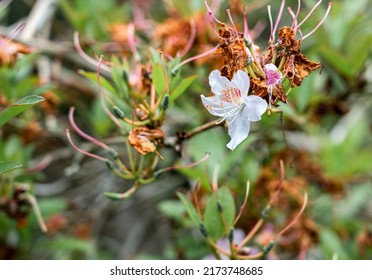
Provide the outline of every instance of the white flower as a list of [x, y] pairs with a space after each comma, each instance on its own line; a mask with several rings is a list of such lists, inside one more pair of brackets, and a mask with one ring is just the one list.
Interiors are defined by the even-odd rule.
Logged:
[[219, 70], [213, 70], [209, 77], [209, 83], [211, 87], [211, 91], [216, 95], [210, 97], [200, 96], [204, 105], [211, 114], [222, 118], [227, 121], [228, 129], [228, 133], [232, 140], [226, 146], [233, 151], [246, 137], [247, 139], [250, 129], [250, 122], [260, 121], [262, 114], [267, 110], [267, 104], [265, 100], [257, 96], [253, 95], [247, 96], [248, 93], [250, 82], [248, 74], [240, 70], [235, 74], [231, 81], [221, 75]]

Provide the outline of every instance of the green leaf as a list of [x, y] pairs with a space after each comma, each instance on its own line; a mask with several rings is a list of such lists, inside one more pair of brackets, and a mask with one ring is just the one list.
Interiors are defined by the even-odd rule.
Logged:
[[320, 232], [320, 240], [321, 246], [325, 255], [325, 257], [331, 259], [333, 255], [336, 255], [338, 259], [344, 259], [342, 260], [348, 259], [348, 256], [347, 251], [344, 244], [339, 237], [335, 232], [327, 228], [323, 228]]
[[14, 169], [22, 167], [23, 165], [17, 162], [11, 161], [4, 161], [0, 162], [0, 175]]
[[199, 227], [201, 221], [196, 209], [186, 196], [179, 192], [177, 192], [177, 195], [185, 207], [188, 214], [190, 218], [195, 225]]
[[176, 88], [171, 92], [170, 97], [170, 101], [173, 102], [185, 92], [186, 90], [192, 83], [197, 77], [196, 75], [193, 75], [182, 80]]
[[368, 57], [370, 53], [370, 48], [369, 48], [365, 46], [370, 46], [372, 43], [372, 34], [364, 34], [360, 32], [356, 35], [359, 35], [359, 37], [353, 36], [354, 40], [350, 40], [350, 44], [348, 45], [348, 49], [347, 49], [349, 61], [351, 61], [350, 65], [350, 71], [353, 75], [353, 76], [357, 74], [363, 70], [364, 65], [368, 64], [367, 63]]
[[166, 87], [166, 79], [164, 75], [163, 68], [163, 66], [159, 63], [155, 63], [153, 64], [152, 73], [152, 79], [155, 89], [158, 94], [162, 94], [164, 91]]
[[15, 117], [27, 109], [45, 100], [43, 97], [35, 95], [29, 95], [17, 101], [16, 103], [12, 104], [4, 110], [5, 111], [0, 112], [0, 126], [1, 126], [8, 122]]
[[159, 203], [158, 207], [160, 211], [161, 212], [166, 216], [175, 220], [181, 222], [184, 220], [185, 206], [184, 204], [177, 200], [167, 200]]
[[[208, 232], [212, 239], [217, 240], [222, 237], [228, 234], [227, 230], [232, 226], [235, 216], [236, 212], [234, 199], [229, 189], [225, 187], [223, 187], [217, 190], [218, 201], [215, 195], [212, 195], [208, 200], [204, 215], [204, 221], [207, 228]], [[224, 222], [222, 219], [223, 216]]]
[[119, 91], [119, 96], [126, 99], [129, 99], [129, 89], [128, 85], [129, 75], [128, 71], [125, 70], [125, 66], [121, 64], [118, 58], [117, 57], [113, 57], [112, 59], [113, 65], [111, 68], [111, 76], [115, 84]]
[[89, 253], [93, 251], [94, 249], [94, 245], [89, 241], [83, 240], [79, 240], [75, 238], [67, 237], [60, 237], [60, 238], [48, 241], [46, 243], [47, 247], [50, 249], [58, 251], [62, 251], [71, 253], [76, 251], [78, 252]]
[[[94, 72], [88, 72], [83, 70], [79, 70], [79, 74], [83, 75], [85, 77], [93, 82], [93, 83], [98, 85], [97, 78], [97, 74]], [[108, 81], [107, 79], [101, 76], [100, 78], [100, 82], [103, 89], [108, 91], [114, 94], [115, 90], [112, 86]]]
[[347, 77], [351, 77], [353, 73], [351, 73], [350, 69], [350, 65], [349, 61], [344, 57], [346, 56], [342, 54], [333, 49], [332, 49], [325, 47], [320, 48], [320, 52], [323, 56], [328, 62], [335, 69], [343, 75]]

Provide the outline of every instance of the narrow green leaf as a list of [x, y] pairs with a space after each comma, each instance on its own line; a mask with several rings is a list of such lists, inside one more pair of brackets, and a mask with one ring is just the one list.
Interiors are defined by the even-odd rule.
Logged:
[[114, 57], [112, 59], [113, 65], [111, 68], [111, 76], [115, 84], [119, 91], [119, 95], [120, 97], [128, 99], [129, 97], [129, 89], [128, 85], [129, 75], [130, 74], [125, 71], [125, 66], [121, 64], [118, 58]]
[[178, 200], [165, 200], [167, 201], [163, 201], [158, 204], [158, 208], [164, 215], [177, 221], [182, 222], [184, 219], [185, 207], [183, 203]]
[[0, 175], [14, 169], [22, 167], [23, 165], [17, 162], [11, 161], [4, 161], [0, 162]]
[[152, 79], [155, 89], [158, 94], [162, 94], [164, 92], [166, 85], [166, 78], [165, 78], [162, 65], [159, 63], [154, 63], [152, 69]]
[[347, 77], [349, 77], [353, 75], [350, 70], [350, 65], [349, 61], [344, 57], [346, 56], [334, 50], [326, 47], [321, 47], [320, 52], [323, 56], [328, 62], [329, 64], [343, 75]]
[[[88, 79], [93, 82], [93, 83], [98, 85], [97, 82], [97, 74], [94, 72], [89, 72], [82, 70], [80, 70], [79, 73]], [[115, 91], [115, 90], [112, 85], [111, 85], [107, 79], [101, 76], [100, 78], [100, 82], [102, 86], [103, 89], [108, 91], [112, 93], [116, 92]]]
[[[221, 187], [223, 188], [218, 189], [217, 194], [219, 200], [218, 202], [215, 195], [211, 196], [208, 200], [204, 215], [204, 221], [207, 228], [208, 232], [212, 239], [217, 240], [222, 237], [228, 234], [228, 231], [232, 225], [235, 217], [236, 212], [234, 199], [229, 189], [225, 187]], [[225, 221], [226, 227], [222, 218], [222, 216]]]
[[0, 126], [3, 125], [27, 109], [45, 100], [43, 97], [35, 95], [31, 95], [24, 97], [16, 102], [16, 103], [12, 104], [4, 110], [5, 111], [0, 112]]
[[344, 260], [349, 259], [349, 257], [347, 253], [347, 248], [346, 250], [347, 245], [344, 243], [342, 241], [336, 233], [332, 230], [327, 228], [323, 228], [320, 232], [320, 242], [322, 250], [326, 258], [330, 258], [335, 254], [337, 255], [338, 259], [340, 259]]
[[197, 226], [199, 226], [201, 222], [200, 218], [197, 212], [197, 211], [193, 205], [186, 196], [179, 192], [177, 192], [177, 195], [185, 207], [188, 214], [193, 223]]
[[370, 34], [357, 34], [362, 36], [355, 38], [355, 40], [350, 41], [349, 45], [349, 49], [346, 50], [348, 54], [348, 60], [352, 62], [349, 66], [350, 66], [350, 70], [353, 76], [354, 76], [363, 70], [363, 68], [368, 62], [368, 57], [370, 53], [370, 48], [369, 48], [365, 46], [370, 46], [372, 43], [372, 35]]
[[196, 75], [193, 75], [182, 80], [176, 88], [171, 92], [170, 97], [170, 101], [173, 102], [185, 92], [186, 90], [192, 83], [197, 77]]

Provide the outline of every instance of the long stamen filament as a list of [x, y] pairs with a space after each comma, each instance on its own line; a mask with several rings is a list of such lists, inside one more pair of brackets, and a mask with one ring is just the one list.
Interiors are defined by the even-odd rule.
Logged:
[[250, 41], [252, 41], [252, 39], [250, 35], [249, 30], [247, 15], [247, 13], [244, 9], [244, 37], [245, 37]]
[[321, 3], [324, 0], [319, 0], [321, 1], [318, 1], [310, 11], [300, 23], [299, 23], [297, 27], [299, 28], [310, 16], [314, 11]]
[[180, 54], [180, 57], [182, 57], [187, 54], [187, 53], [191, 48], [195, 39], [196, 35], [196, 25], [194, 20], [192, 18], [190, 21], [190, 37], [185, 47]]
[[[73, 38], [73, 40], [75, 48], [80, 56], [89, 63], [97, 67], [99, 64], [97, 61], [86, 54], [81, 47], [79, 40], [79, 33], [77, 32], [75, 32]], [[109, 67], [105, 65], [101, 65], [101, 68], [108, 72], [111, 72], [110, 67]]]
[[230, 9], [227, 9], [226, 11], [230, 20], [230, 21], [232, 24], [236, 37], [239, 38], [239, 35], [235, 24], [232, 18], [231, 14]]
[[275, 23], [274, 29], [272, 31], [272, 38], [274, 42], [275, 40], [275, 34], [279, 24], [280, 20], [282, 16], [285, 4], [285, 0], [283, 0], [280, 7], [276, 22]]
[[222, 22], [215, 17], [213, 13], [206, 0], [204, 2], [208, 12], [211, 17], [218, 23], [222, 24]]
[[266, 7], [268, 8], [268, 12], [270, 24], [270, 42], [272, 43], [274, 39], [273, 38], [273, 21], [271, 11], [271, 6], [269, 5]]
[[[301, 5], [301, 0], [298, 0], [298, 5], [296, 13], [293, 18], [293, 16], [292, 16], [294, 21], [293, 21], [292, 25], [292, 29], [296, 30], [294, 31], [296, 32], [298, 24], [298, 23], [297, 19], [300, 11]], [[288, 9], [289, 10], [291, 10], [290, 6]]]
[[179, 69], [182, 66], [190, 62], [198, 59], [208, 55], [214, 53], [218, 47], [218, 45], [212, 49], [210, 50], [195, 56], [189, 58], [183, 61], [179, 64], [173, 68], [173, 71], [175, 71]]
[[69, 121], [74, 130], [81, 136], [94, 144], [101, 147], [106, 150], [108, 150], [110, 149], [107, 145], [92, 137], [82, 131], [76, 124], [74, 120], [74, 112], [75, 108], [73, 107], [71, 107], [68, 115]]
[[213, 108], [211, 111], [217, 114], [219, 114], [223, 112], [223, 113], [232, 115], [233, 114], [229, 112], [234, 111], [234, 110], [227, 111], [227, 110], [237, 108], [237, 105], [230, 105], [232, 106], [228, 106], [220, 108]]
[[307, 34], [308, 35], [303, 36], [302, 40], [304, 40], [314, 33], [324, 22], [326, 18], [327, 18], [332, 6], [332, 2], [330, 2], [329, 1], [328, 6], [325, 16], [323, 18], [312, 31]]
[[69, 130], [70, 129], [66, 129], [66, 134], [69, 142], [74, 149], [83, 154], [88, 156], [99, 160], [105, 162], [107, 162], [107, 159], [94, 154], [88, 152], [81, 149], [75, 145], [71, 138], [71, 136]]
[[236, 119], [238, 115], [238, 114], [240, 111], [244, 106], [244, 104], [242, 105], [238, 108], [237, 108], [236, 112], [233, 112], [235, 113], [231, 115], [233, 115], [233, 119], [229, 122], [228, 123], [228, 124], [232, 124]]

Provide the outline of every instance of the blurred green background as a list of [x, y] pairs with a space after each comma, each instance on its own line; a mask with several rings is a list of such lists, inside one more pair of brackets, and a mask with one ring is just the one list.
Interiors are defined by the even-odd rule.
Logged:
[[[66, 139], [65, 130], [69, 126], [67, 117], [70, 106], [76, 107], [76, 120], [81, 128], [126, 154], [120, 140], [120, 132], [105, 113], [100, 104], [95, 76], [96, 67], [83, 60], [73, 46], [73, 33], [78, 30], [82, 47], [92, 57], [104, 55], [106, 60], [116, 57], [129, 63], [134, 58], [127, 41], [126, 26], [132, 21], [136, 28], [136, 46], [143, 59], [147, 59], [153, 50], [175, 50], [183, 36], [176, 23], [193, 18], [197, 24], [197, 35], [192, 47], [182, 60], [212, 48], [219, 41], [209, 24], [203, 0], [183, 1], [55, 0], [16, 0], [0, 2], [0, 34], [8, 37], [20, 22], [27, 24], [14, 39], [31, 47], [35, 52], [20, 57], [13, 67], [0, 67], [0, 110], [26, 95], [39, 94], [46, 99], [2, 127], [0, 131], [0, 161], [19, 161], [25, 166], [2, 175], [0, 179], [0, 197], [5, 198], [18, 185], [27, 186], [35, 196], [49, 231], [45, 235], [40, 229], [33, 211], [27, 210], [27, 215], [17, 220], [0, 210], [0, 259], [201, 259], [210, 253], [202, 235], [191, 223], [182, 204], [177, 197], [176, 191], [187, 193], [198, 179], [206, 186], [216, 165], [220, 166], [219, 185], [230, 187], [238, 205], [242, 203], [247, 179], [252, 183], [248, 204], [237, 227], [248, 233], [259, 217], [280, 177], [279, 160], [284, 160], [286, 175], [283, 193], [271, 211], [265, 226], [254, 241], [260, 243], [285, 227], [301, 207], [301, 199], [305, 191], [309, 194], [309, 203], [306, 210], [294, 227], [267, 257], [275, 259], [372, 259], [372, 70], [371, 66], [372, 42], [372, 6], [369, 0], [334, 0], [330, 15], [318, 30], [302, 44], [302, 52], [312, 60], [322, 62], [323, 68], [306, 77], [301, 87], [293, 89], [288, 96], [288, 104], [280, 104], [279, 109], [283, 111], [283, 122], [278, 114], [264, 115], [262, 121], [253, 125], [250, 136], [234, 152], [227, 149], [228, 136], [225, 128], [217, 127], [184, 142], [180, 153], [163, 148], [164, 166], [198, 161], [207, 151], [211, 153], [208, 163], [170, 173], [140, 190], [128, 200], [112, 201], [102, 195], [107, 191], [123, 191], [131, 185], [117, 178], [100, 162], [84, 157], [71, 148]], [[189, 63], [182, 68], [181, 77], [197, 75], [196, 81], [169, 107], [163, 127], [167, 135], [175, 135], [177, 131], [186, 131], [213, 119], [200, 103], [200, 94], [209, 95], [208, 74], [219, 65], [221, 57], [210, 55], [207, 59]], [[247, 8], [249, 26], [259, 35], [254, 43], [264, 49], [269, 38], [269, 22], [266, 5], [270, 3], [275, 19], [281, 1], [232, 1], [212, 1], [211, 7], [217, 8], [215, 13], [220, 20], [230, 24], [225, 10], [230, 7], [236, 25], [242, 31], [243, 17], [242, 6]], [[305, 35], [322, 19], [328, 3], [322, 3], [302, 27]], [[299, 19], [303, 18], [317, 1], [303, 0]], [[279, 26], [292, 24], [286, 10]], [[99, 153], [91, 144], [80, 141], [80, 146]], [[296, 10], [298, 1], [286, 1], [286, 5]], [[80, 70], [93, 71], [91, 80], [85, 77]], [[116, 83], [108, 78], [114, 88]]]

